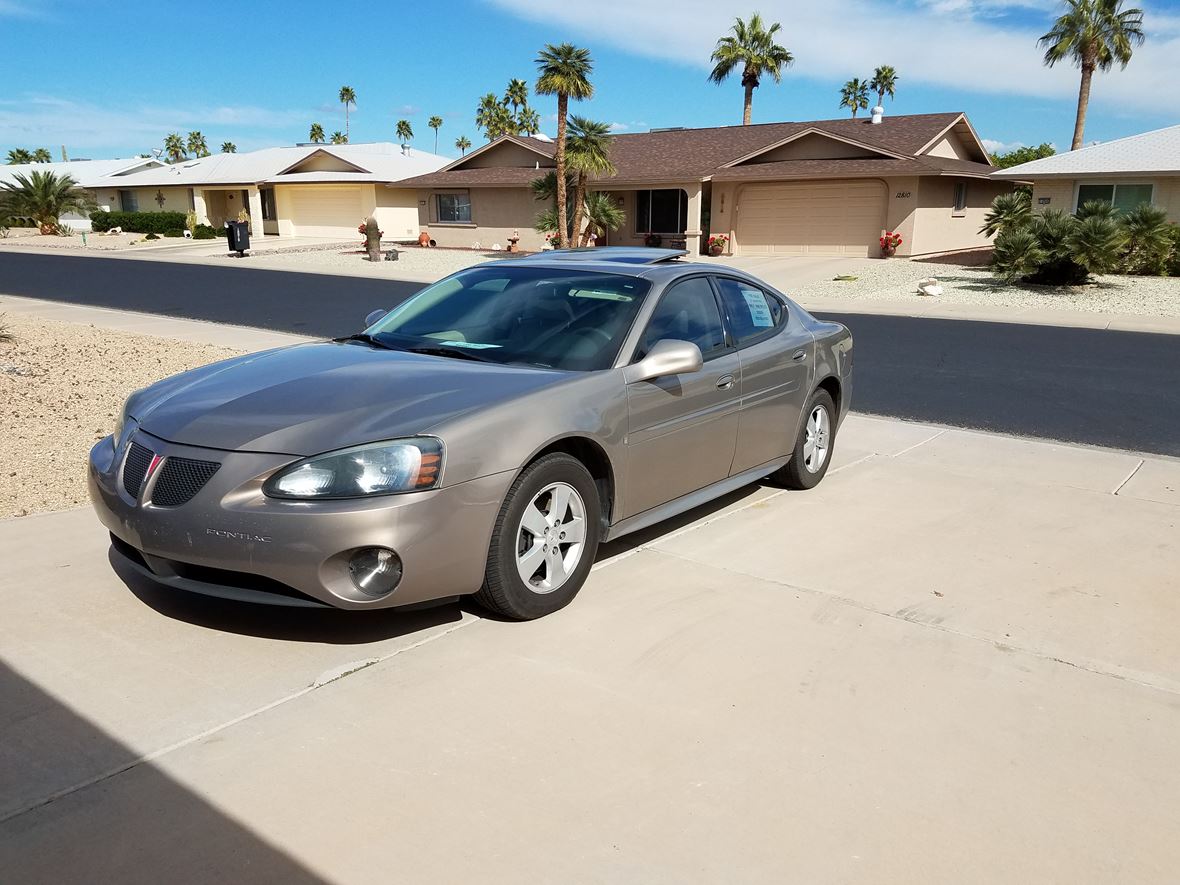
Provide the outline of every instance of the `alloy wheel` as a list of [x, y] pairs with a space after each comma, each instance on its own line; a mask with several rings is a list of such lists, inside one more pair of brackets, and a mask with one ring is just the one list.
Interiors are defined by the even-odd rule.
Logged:
[[827, 459], [830, 445], [830, 419], [827, 409], [822, 405], [817, 405], [809, 415], [806, 427], [806, 433], [803, 450], [803, 462], [806, 469], [811, 473], [816, 473], [822, 468]]
[[579, 493], [569, 484], [558, 482], [547, 485], [536, 495], [525, 509], [517, 533], [517, 568], [521, 578], [529, 589], [537, 593], [549, 593], [561, 587], [577, 567], [583, 554], [586, 530], [585, 521], [585, 505]]

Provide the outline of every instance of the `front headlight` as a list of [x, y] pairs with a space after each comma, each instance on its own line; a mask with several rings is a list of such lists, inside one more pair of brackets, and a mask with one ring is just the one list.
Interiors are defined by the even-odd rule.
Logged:
[[113, 445], [116, 450], [121, 446], [128, 423], [131, 418], [129, 411], [129, 407], [133, 398], [143, 390], [139, 389], [132, 392], [124, 401], [117, 418], [112, 434]]
[[443, 447], [441, 441], [433, 437], [416, 437], [355, 447], [312, 457], [283, 469], [270, 478], [263, 486], [264, 494], [273, 497], [299, 499], [345, 498], [390, 494], [430, 489], [438, 483], [442, 464]]

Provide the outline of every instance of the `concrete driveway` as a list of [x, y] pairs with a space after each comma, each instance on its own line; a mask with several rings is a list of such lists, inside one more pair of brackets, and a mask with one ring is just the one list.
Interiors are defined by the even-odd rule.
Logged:
[[248, 607], [170, 594], [110, 569], [105, 535], [86, 509], [0, 523], [5, 568], [0, 576], [0, 881], [501, 882], [1174, 882], [1180, 858], [1174, 823], [1180, 818], [1180, 463], [852, 415], [839, 436], [835, 468], [819, 490], [798, 494], [755, 486], [675, 523], [605, 549], [583, 594], [560, 615], [525, 625], [498, 622], [462, 607], [368, 616]]

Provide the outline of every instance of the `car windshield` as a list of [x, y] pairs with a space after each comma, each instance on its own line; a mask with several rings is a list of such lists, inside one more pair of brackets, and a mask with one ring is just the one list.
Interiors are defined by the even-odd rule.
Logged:
[[619, 274], [525, 266], [504, 259], [467, 270], [433, 284], [398, 306], [365, 331], [384, 343], [438, 355], [476, 356], [487, 361], [578, 371], [602, 370], [611, 367], [650, 285], [646, 280]]

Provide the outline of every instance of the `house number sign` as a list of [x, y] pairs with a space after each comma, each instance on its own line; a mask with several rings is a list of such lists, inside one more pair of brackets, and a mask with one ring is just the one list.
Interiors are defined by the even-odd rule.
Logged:
[[909, 199], [912, 195], [912, 191], [900, 191], [895, 194], [895, 199]]

